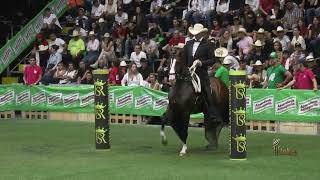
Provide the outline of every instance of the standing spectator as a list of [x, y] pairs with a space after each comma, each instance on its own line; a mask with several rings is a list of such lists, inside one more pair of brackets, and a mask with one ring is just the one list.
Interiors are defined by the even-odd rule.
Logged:
[[282, 88], [287, 88], [292, 86], [293, 84], [294, 88], [295, 89], [302, 89], [318, 91], [317, 82], [315, 76], [311, 69], [307, 68], [307, 64], [305, 58], [302, 58], [298, 60], [298, 63], [295, 68], [296, 68], [296, 72], [294, 78], [294, 79], [285, 86]]
[[99, 49], [100, 43], [98, 39], [96, 37], [94, 31], [91, 31], [89, 34], [89, 39], [87, 43], [87, 53], [85, 57], [84, 56], [84, 61], [88, 64], [92, 64], [97, 61], [97, 60], [99, 56]]
[[280, 88], [284, 86], [291, 80], [292, 76], [292, 74], [288, 71], [278, 62], [279, 60], [277, 53], [273, 52], [270, 55], [270, 59], [269, 64], [270, 62], [270, 66], [267, 70], [267, 77], [265, 81], [264, 82], [263, 88], [273, 89]]
[[42, 70], [37, 64], [36, 66], [36, 61], [33, 57], [29, 59], [30, 66], [25, 67], [23, 75], [23, 79], [25, 84], [28, 85], [34, 85], [38, 84], [42, 77]]
[[73, 38], [69, 41], [68, 48], [68, 50], [70, 54], [72, 57], [73, 61], [77, 61], [81, 59], [85, 50], [85, 45], [84, 41], [78, 36], [80, 35], [78, 31], [74, 31], [72, 35]]
[[121, 85], [121, 81], [119, 75], [120, 71], [119, 73], [119, 61], [115, 60], [113, 61], [111, 61], [111, 66], [109, 76], [109, 84], [114, 85]]
[[136, 45], [134, 50], [135, 51], [131, 53], [130, 60], [131, 61], [135, 63], [135, 67], [136, 65], [139, 69], [141, 67], [140, 60], [143, 58], [147, 59], [146, 53], [142, 51], [142, 49], [140, 45]]
[[292, 29], [294, 24], [297, 24], [298, 20], [302, 17], [302, 12], [300, 8], [295, 4], [291, 1], [293, 0], [287, 0], [286, 5], [286, 12], [283, 18], [284, 23], [284, 28], [290, 30]]
[[128, 72], [126, 73], [121, 82], [121, 85], [124, 86], [143, 86], [144, 84], [143, 78], [141, 74], [138, 72], [137, 65], [133, 62], [131, 63], [130, 63]]
[[238, 55], [239, 53], [239, 55], [244, 57], [245, 56], [249, 54], [251, 47], [253, 43], [253, 39], [249, 36], [247, 34], [246, 29], [242, 28], [240, 28], [238, 32], [239, 42], [238, 41], [237, 45], [239, 49]]
[[48, 34], [53, 33], [58, 33], [60, 32], [62, 28], [57, 17], [54, 13], [52, 13], [50, 8], [46, 8], [44, 12], [45, 13], [43, 21], [44, 24], [42, 25], [45, 27], [43, 27], [47, 32]]
[[286, 33], [284, 29], [280, 26], [278, 26], [276, 30], [276, 34], [277, 36], [274, 40], [274, 42], [278, 41], [280, 42], [282, 46], [282, 50], [287, 50], [289, 49], [290, 41], [291, 43], [290, 38], [286, 35], [285, 35]]

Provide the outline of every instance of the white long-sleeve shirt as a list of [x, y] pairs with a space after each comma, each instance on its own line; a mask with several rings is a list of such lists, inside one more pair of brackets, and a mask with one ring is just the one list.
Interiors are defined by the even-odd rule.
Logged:
[[91, 41], [93, 40], [89, 40], [87, 44], [87, 51], [98, 51], [99, 49], [100, 43], [98, 39], [94, 39], [96, 40]]
[[216, 8], [217, 13], [227, 13], [229, 10], [229, 6], [230, 0], [227, 0], [227, 2], [222, 4], [220, 4], [220, 0], [218, 0]]
[[121, 81], [121, 85], [124, 86], [144, 86], [144, 81], [142, 75], [139, 73], [135, 75], [130, 75], [130, 77], [128, 73], [126, 73]]
[[248, 4], [254, 12], [257, 12], [259, 10], [260, 2], [259, 4], [260, 0], [245, 0], [245, 4]]

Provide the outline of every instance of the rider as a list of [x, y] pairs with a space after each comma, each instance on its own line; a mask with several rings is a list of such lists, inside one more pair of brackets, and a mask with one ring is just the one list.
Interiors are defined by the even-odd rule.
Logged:
[[204, 98], [206, 109], [204, 113], [208, 118], [208, 120], [217, 123], [223, 122], [220, 116], [217, 112], [217, 108], [215, 105], [213, 97], [214, 97], [214, 93], [211, 89], [209, 76], [208, 73], [208, 67], [211, 67], [215, 63], [214, 46], [212, 42], [208, 41], [206, 37], [208, 30], [207, 28], [204, 28], [202, 24], [195, 24], [194, 27], [189, 27], [189, 31], [194, 37], [192, 40], [188, 41], [184, 47], [184, 58], [188, 67], [192, 66], [194, 63], [197, 66], [196, 73], [199, 77], [201, 82], [201, 92]]

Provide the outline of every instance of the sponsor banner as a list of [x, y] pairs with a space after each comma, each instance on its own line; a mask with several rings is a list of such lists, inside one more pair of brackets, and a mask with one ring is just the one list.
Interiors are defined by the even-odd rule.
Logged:
[[[94, 112], [93, 85], [67, 86], [26, 86], [18, 84], [12, 84], [10, 85], [1, 85], [0, 90], [0, 111], [18, 110], [25, 111], [49, 111], [72, 112]], [[246, 119], [250, 120], [262, 120], [316, 122], [320, 122], [320, 92], [297, 90], [284, 90], [252, 89], [246, 89]], [[132, 87], [110, 86], [109, 101], [110, 113], [117, 114], [132, 114], [150, 116], [161, 116], [164, 112], [168, 103], [167, 93], [154, 90], [142, 87]], [[202, 118], [198, 114], [196, 118]]]

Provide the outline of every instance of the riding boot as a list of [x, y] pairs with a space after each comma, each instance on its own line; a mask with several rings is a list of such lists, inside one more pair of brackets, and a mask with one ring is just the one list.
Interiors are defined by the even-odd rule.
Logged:
[[214, 101], [215, 94], [212, 93], [215, 93], [211, 90], [210, 83], [211, 82], [206, 82], [202, 81], [202, 94], [204, 98], [205, 104], [207, 106], [208, 120], [220, 124], [218, 123], [222, 123], [222, 119], [219, 114], [218, 111], [218, 109], [215, 104]]

